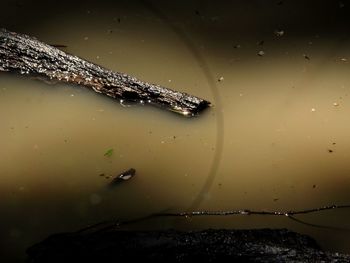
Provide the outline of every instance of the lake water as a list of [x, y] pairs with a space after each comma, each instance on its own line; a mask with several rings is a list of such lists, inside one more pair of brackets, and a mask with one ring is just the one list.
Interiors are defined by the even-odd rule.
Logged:
[[[24, 257], [26, 248], [53, 233], [73, 231], [98, 222], [111, 219], [126, 220], [164, 211], [221, 210], [247, 209], [258, 210], [300, 210], [334, 204], [350, 204], [350, 127], [349, 122], [350, 110], [349, 38], [342, 26], [345, 19], [338, 5], [329, 11], [324, 4], [303, 6], [254, 1], [250, 4], [223, 2], [214, 7], [209, 1], [179, 1], [172, 3], [157, 1], [86, 2], [81, 5], [59, 1], [54, 13], [48, 12], [40, 1], [31, 7], [29, 1], [5, 2], [6, 14], [0, 18], [0, 26], [34, 36], [47, 43], [67, 45], [63, 50], [113, 70], [127, 73], [143, 80], [195, 95], [211, 101], [213, 106], [198, 117], [186, 118], [146, 105], [124, 105], [82, 87], [59, 84], [48, 84], [29, 77], [21, 77], [5, 73], [0, 73], [0, 209], [1, 213], [0, 242], [5, 257], [17, 260]], [[148, 221], [136, 226], [142, 229], [261, 228], [286, 228], [312, 236], [326, 250], [350, 253], [350, 208], [300, 216], [299, 220], [331, 227], [319, 228], [298, 223], [285, 217], [251, 216], [186, 218], [166, 218]], [[111, 177], [132, 167], [136, 169], [136, 177], [113, 188], [108, 187]], [[322, 16], [329, 13], [333, 20], [325, 25]], [[314, 11], [314, 20], [307, 24], [309, 11]], [[112, 148], [112, 155], [104, 156]]]

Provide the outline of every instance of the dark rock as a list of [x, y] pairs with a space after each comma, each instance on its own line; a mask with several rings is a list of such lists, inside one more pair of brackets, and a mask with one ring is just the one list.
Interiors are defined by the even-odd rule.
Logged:
[[312, 238], [284, 229], [258, 229], [254, 230], [206, 230], [194, 232], [182, 232], [173, 230], [163, 231], [126, 231], [116, 230], [85, 232], [67, 233], [52, 235], [45, 240], [27, 249], [28, 262], [88, 262], [92, 261], [99, 262], [131, 262], [137, 260], [159, 262], [184, 262], [197, 261], [201, 262], [224, 261], [262, 262], [350, 262], [350, 256], [341, 254], [322, 251]]

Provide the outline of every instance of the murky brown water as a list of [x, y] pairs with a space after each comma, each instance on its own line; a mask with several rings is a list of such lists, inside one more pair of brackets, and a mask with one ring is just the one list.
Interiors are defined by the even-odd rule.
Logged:
[[[348, 123], [350, 112], [349, 40], [342, 32], [322, 31], [318, 20], [301, 31], [291, 22], [296, 11], [284, 5], [265, 6], [260, 0], [250, 5], [237, 2], [237, 8], [227, 3], [213, 8], [209, 2], [169, 3], [122, 2], [118, 4], [90, 3], [65, 9], [62, 1], [56, 12], [50, 16], [43, 12], [28, 22], [25, 11], [22, 20], [14, 20], [16, 14], [30, 4], [25, 2], [7, 3], [8, 12], [1, 20], [1, 26], [35, 36], [48, 43], [68, 45], [66, 51], [117, 71], [126, 72], [141, 79], [197, 95], [213, 102], [215, 106], [198, 118], [188, 119], [151, 107], [139, 105], [127, 107], [83, 88], [59, 84], [51, 85], [34, 80], [2, 73], [0, 77], [0, 175], [1, 247], [12, 257], [23, 258], [25, 248], [53, 233], [75, 230], [90, 224], [109, 219], [129, 219], [160, 211], [253, 209], [260, 210], [277, 210], [304, 209], [326, 205], [350, 203], [349, 187], [350, 183], [350, 127]], [[162, 219], [141, 224], [145, 228], [232, 228], [283, 227], [311, 235], [326, 249], [350, 253], [350, 231], [307, 226], [287, 219], [262, 216], [238, 216], [223, 218]], [[336, 210], [297, 217], [310, 223], [349, 228], [350, 210]], [[131, 167], [137, 170], [135, 178], [112, 189], [106, 187], [110, 180], [99, 174], [115, 175]], [[281, 27], [286, 33], [279, 37], [273, 33]], [[113, 149], [112, 157], [103, 156], [108, 149]], [[275, 14], [275, 21], [267, 19], [271, 14]], [[316, 8], [316, 17], [321, 17], [321, 11]], [[263, 56], [257, 56], [259, 51], [265, 51]], [[307, 19], [303, 11], [300, 19]]]

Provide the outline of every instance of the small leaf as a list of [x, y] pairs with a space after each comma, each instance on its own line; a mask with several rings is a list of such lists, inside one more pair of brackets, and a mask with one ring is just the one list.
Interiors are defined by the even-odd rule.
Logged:
[[111, 157], [114, 151], [114, 149], [110, 149], [106, 151], [104, 155], [104, 156], [109, 157]]

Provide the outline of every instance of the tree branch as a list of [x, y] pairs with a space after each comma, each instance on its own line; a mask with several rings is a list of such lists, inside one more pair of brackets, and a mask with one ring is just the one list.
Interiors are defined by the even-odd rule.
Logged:
[[103, 94], [113, 98], [133, 102], [138, 102], [151, 104], [180, 114], [186, 116], [195, 116], [203, 110], [210, 106], [210, 102], [200, 98], [181, 92], [176, 91], [153, 84], [146, 83], [126, 74], [114, 72], [75, 56], [66, 53], [52, 46], [46, 44], [32, 37], [22, 34], [11, 32], [5, 29], [0, 29], [0, 71], [5, 71], [16, 72], [27, 75], [38, 75], [48, 78], [92, 88], [95, 92]]

